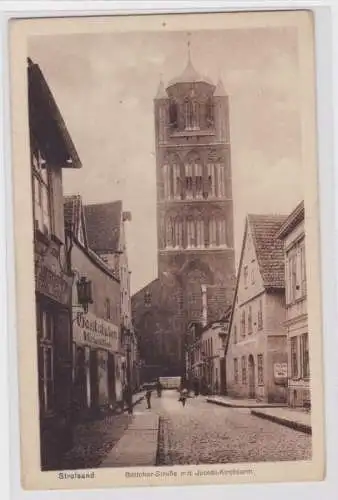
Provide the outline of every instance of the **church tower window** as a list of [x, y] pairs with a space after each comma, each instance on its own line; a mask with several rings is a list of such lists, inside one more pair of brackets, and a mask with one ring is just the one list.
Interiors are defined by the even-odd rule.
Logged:
[[204, 239], [204, 221], [201, 219], [196, 221], [196, 240], [197, 246], [198, 248], [202, 248], [205, 246]]
[[215, 166], [213, 163], [209, 163], [208, 166], [208, 196], [214, 198], [216, 197], [216, 183]]
[[192, 219], [188, 219], [187, 222], [187, 247], [190, 248], [195, 247], [196, 245], [196, 240], [195, 221]]
[[172, 128], [177, 128], [177, 105], [175, 101], [173, 100], [171, 100], [169, 106], [169, 116], [170, 124]]
[[175, 221], [175, 247], [178, 248], [182, 248], [183, 246], [183, 226], [182, 221], [180, 218], [176, 218]]
[[203, 178], [202, 165], [199, 163], [195, 162], [195, 184], [196, 194], [196, 198], [202, 198], [203, 196]]
[[209, 220], [209, 245], [212, 246], [216, 246], [217, 244], [217, 227], [215, 218], [214, 217]]
[[186, 198], [193, 198], [193, 164], [188, 162], [185, 166], [185, 190]]
[[165, 199], [169, 199], [171, 197], [170, 186], [170, 169], [168, 165], [166, 163], [163, 167], [163, 177], [164, 193], [164, 197]]
[[226, 225], [225, 220], [220, 218], [220, 219], [217, 220], [218, 244], [221, 246], [226, 246], [227, 242], [226, 241]]
[[181, 195], [181, 185], [180, 168], [179, 164], [175, 163], [174, 163], [172, 167], [173, 171], [173, 181], [174, 193], [174, 197], [175, 199], [179, 199]]
[[170, 217], [167, 222], [166, 231], [166, 245], [164, 245], [168, 248], [172, 248], [174, 245], [174, 240], [173, 221], [171, 217]]
[[212, 98], [209, 98], [206, 104], [206, 123], [208, 128], [210, 128], [214, 126], [214, 107]]
[[219, 163], [217, 165], [217, 187], [218, 197], [224, 197], [225, 195], [225, 180], [224, 165]]

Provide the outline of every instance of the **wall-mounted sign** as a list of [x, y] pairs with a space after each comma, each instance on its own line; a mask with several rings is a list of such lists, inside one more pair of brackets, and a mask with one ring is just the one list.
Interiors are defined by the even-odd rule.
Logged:
[[287, 363], [274, 363], [274, 378], [277, 379], [286, 379], [288, 374], [288, 370]]
[[80, 344], [103, 349], [113, 352], [117, 352], [119, 348], [119, 327], [90, 313], [85, 314], [77, 313], [74, 322], [73, 334], [75, 342]]
[[70, 303], [72, 282], [71, 278], [63, 274], [57, 274], [53, 271], [46, 265], [36, 266], [36, 288], [37, 292], [45, 295], [52, 299], [57, 301], [62, 304], [67, 305]]

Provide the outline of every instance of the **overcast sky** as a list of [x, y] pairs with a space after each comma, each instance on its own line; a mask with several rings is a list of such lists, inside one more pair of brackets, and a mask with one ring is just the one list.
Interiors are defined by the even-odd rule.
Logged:
[[[83, 164], [82, 170], [64, 172], [64, 194], [80, 193], [85, 203], [123, 200], [124, 209], [132, 211], [132, 222], [128, 223], [128, 249], [132, 278], [132, 292], [137, 291], [157, 275], [156, 220], [156, 194], [153, 101], [162, 74], [165, 83], [182, 72], [187, 64], [187, 35], [181, 32], [163, 33], [152, 32], [148, 33], [131, 33], [49, 36], [30, 38], [29, 56], [39, 64], [58, 104]], [[291, 28], [272, 28], [268, 29], [239, 29], [219, 31], [195, 31], [191, 37], [191, 57], [196, 70], [215, 81], [221, 78], [230, 97], [230, 126], [231, 134], [236, 263], [239, 257], [246, 213], [289, 213], [303, 197], [301, 186], [301, 158], [300, 115], [298, 97], [297, 32]]]

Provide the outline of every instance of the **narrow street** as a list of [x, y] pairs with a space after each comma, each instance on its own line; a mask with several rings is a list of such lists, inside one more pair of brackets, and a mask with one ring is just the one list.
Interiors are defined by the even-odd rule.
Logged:
[[302, 433], [274, 423], [252, 416], [248, 409], [227, 408], [207, 403], [203, 396], [189, 398], [184, 408], [178, 400], [178, 393], [174, 391], [163, 391], [161, 399], [154, 392], [152, 398], [152, 409], [148, 411], [144, 400], [135, 409], [135, 413], [156, 412], [160, 417], [160, 436], [158, 465], [168, 465], [230, 463], [293, 460], [305, 460], [311, 458], [311, 436]]

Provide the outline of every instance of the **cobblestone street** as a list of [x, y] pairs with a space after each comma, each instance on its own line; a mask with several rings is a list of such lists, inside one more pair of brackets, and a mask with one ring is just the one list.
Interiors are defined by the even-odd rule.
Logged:
[[156, 396], [152, 398], [152, 410], [145, 410], [145, 402], [141, 404], [144, 411], [156, 411], [160, 416], [159, 465], [218, 463], [229, 463], [269, 461], [298, 460], [311, 459], [311, 436], [302, 433], [274, 423], [252, 416], [248, 409], [225, 408], [207, 404], [204, 397], [190, 398], [184, 408], [178, 401], [178, 393], [173, 391], [164, 391], [160, 400]]

